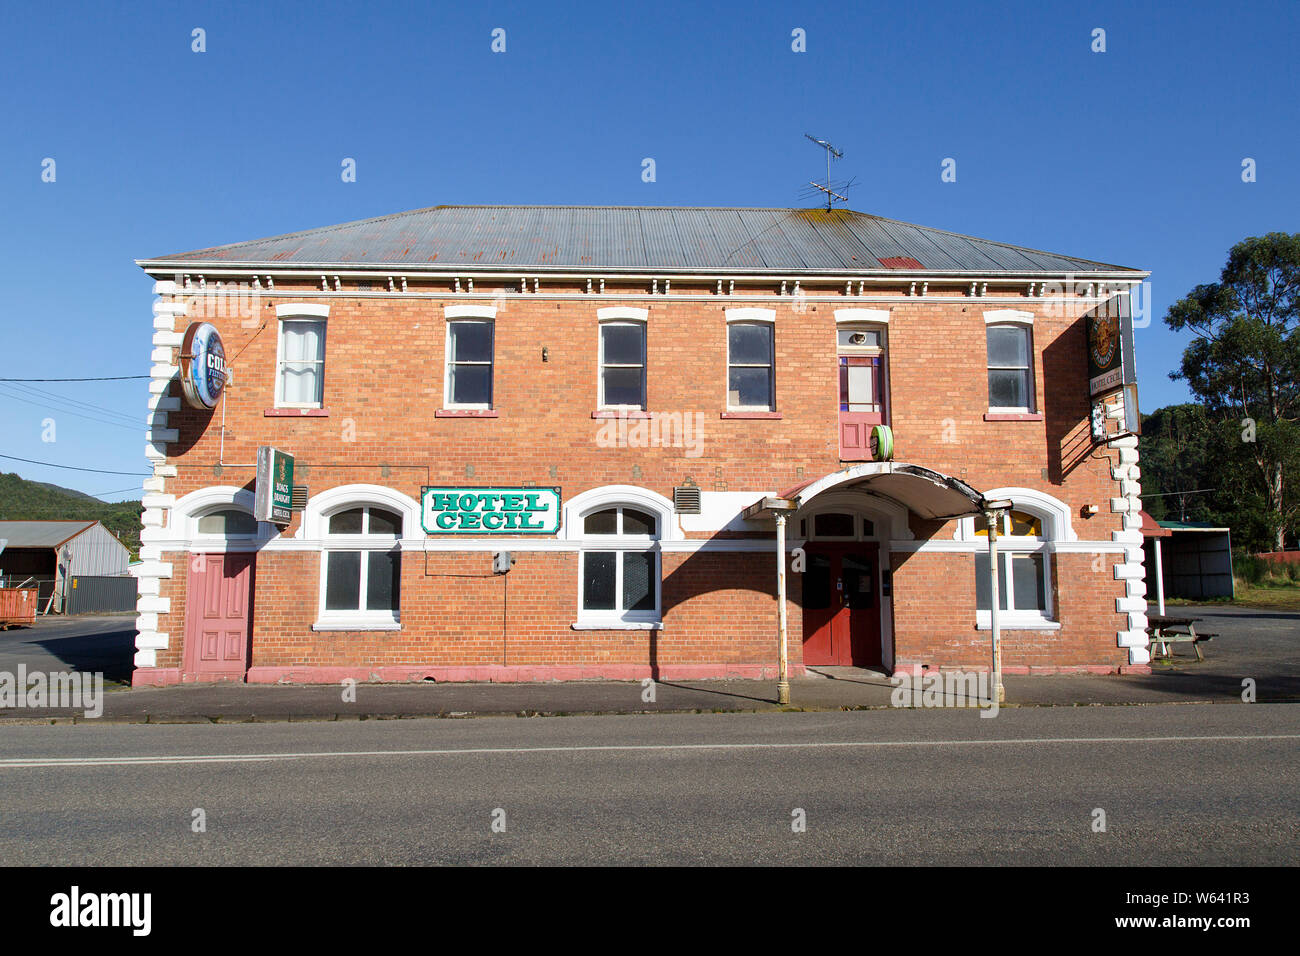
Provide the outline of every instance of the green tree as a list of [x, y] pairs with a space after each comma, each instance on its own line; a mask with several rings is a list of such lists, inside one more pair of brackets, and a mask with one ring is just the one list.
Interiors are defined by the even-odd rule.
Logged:
[[1211, 425], [1202, 406], [1195, 402], [1163, 407], [1143, 417], [1142, 433], [1139, 441], [1143, 492], [1143, 508], [1156, 520], [1215, 521], [1211, 506], [1213, 500], [1206, 492], [1214, 490], [1211, 462]]
[[1300, 470], [1300, 234], [1275, 233], [1245, 239], [1232, 247], [1218, 282], [1198, 286], [1172, 306], [1164, 319], [1171, 329], [1196, 333], [1182, 356], [1181, 368], [1170, 377], [1186, 381], [1221, 435], [1235, 430], [1238, 439], [1229, 441], [1227, 458], [1237, 457], [1248, 464], [1244, 476], [1247, 483], [1240, 505], [1254, 492], [1263, 503], [1262, 517], [1272, 548], [1283, 549], [1286, 533], [1296, 527], [1300, 509], [1293, 485]]

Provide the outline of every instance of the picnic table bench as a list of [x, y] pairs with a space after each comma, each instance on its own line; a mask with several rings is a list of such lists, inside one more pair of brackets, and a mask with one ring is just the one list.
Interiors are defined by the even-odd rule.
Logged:
[[1202, 632], [1198, 634], [1195, 628], [1195, 623], [1203, 619], [1167, 616], [1149, 615], [1147, 630], [1152, 648], [1160, 644], [1160, 657], [1166, 660], [1172, 659], [1172, 645], [1179, 643], [1189, 643], [1195, 652], [1198, 661], [1203, 662], [1205, 658], [1199, 645], [1213, 639], [1217, 634]]

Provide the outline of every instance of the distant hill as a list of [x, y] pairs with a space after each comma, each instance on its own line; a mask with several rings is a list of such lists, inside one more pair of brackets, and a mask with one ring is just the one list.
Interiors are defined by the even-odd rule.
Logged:
[[133, 559], [138, 555], [139, 545], [141, 502], [137, 501], [109, 503], [80, 492], [47, 483], [26, 480], [14, 473], [0, 473], [0, 520], [40, 520], [63, 519], [97, 520], [117, 535], [130, 551]]

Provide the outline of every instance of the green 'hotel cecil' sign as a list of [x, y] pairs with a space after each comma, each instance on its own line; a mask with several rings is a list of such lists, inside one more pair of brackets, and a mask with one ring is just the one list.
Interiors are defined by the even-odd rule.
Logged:
[[425, 532], [432, 535], [447, 534], [553, 534], [558, 532], [560, 513], [560, 489], [529, 487], [423, 487], [422, 492], [422, 524]]

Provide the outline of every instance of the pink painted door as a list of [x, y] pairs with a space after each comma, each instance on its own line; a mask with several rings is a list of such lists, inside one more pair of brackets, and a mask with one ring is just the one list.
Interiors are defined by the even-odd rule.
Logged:
[[243, 680], [247, 672], [250, 638], [250, 612], [253, 572], [253, 555], [245, 553], [195, 555], [192, 560], [189, 580], [184, 659], [184, 677], [188, 680]]
[[885, 410], [883, 394], [882, 355], [842, 355], [838, 357], [839, 369], [839, 429], [840, 461], [866, 461], [872, 459], [870, 437], [872, 426], [885, 423]]

